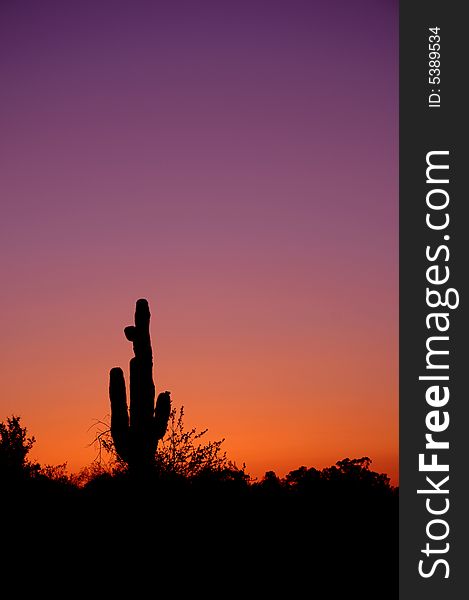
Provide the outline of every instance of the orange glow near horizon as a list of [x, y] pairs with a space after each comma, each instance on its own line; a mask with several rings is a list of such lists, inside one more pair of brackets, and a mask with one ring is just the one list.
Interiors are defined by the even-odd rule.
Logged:
[[[155, 355], [155, 378], [157, 391], [171, 390], [174, 407], [184, 406], [186, 428], [209, 429], [205, 439], [226, 439], [224, 446], [230, 458], [241, 465], [244, 461], [251, 476], [260, 477], [269, 469], [281, 475], [302, 465], [322, 468], [346, 457], [371, 456], [373, 470], [388, 473], [397, 485], [397, 379], [396, 342], [383, 344], [384, 333], [370, 322], [359, 338], [354, 331], [358, 323], [342, 323], [339, 333], [329, 329], [324, 315], [317, 315], [317, 322], [296, 331], [287, 331], [280, 321], [265, 313], [259, 319], [273, 322], [265, 330], [254, 314], [249, 315], [249, 302], [244, 303], [244, 314], [234, 314], [233, 306], [227, 308], [230, 317], [225, 324], [220, 314], [215, 328], [209, 329], [211, 306], [191, 325], [174, 315], [169, 301], [159, 310], [150, 296], [152, 315], [151, 331]], [[128, 381], [128, 361], [132, 355], [131, 344], [125, 340], [122, 329], [133, 320], [134, 302], [99, 307], [86, 318], [78, 316], [80, 307], [67, 305], [75, 319], [68, 320], [65, 309], [51, 311], [55, 320], [32, 318], [22, 335], [13, 337], [9, 348], [7, 378], [2, 397], [9, 399], [2, 407], [5, 415], [20, 414], [29, 432], [38, 438], [32, 455], [45, 465], [67, 462], [70, 471], [77, 471], [95, 458], [97, 449], [90, 445], [95, 433], [93, 421], [108, 419], [107, 375], [110, 367], [123, 366]], [[229, 319], [239, 319], [235, 333]]]

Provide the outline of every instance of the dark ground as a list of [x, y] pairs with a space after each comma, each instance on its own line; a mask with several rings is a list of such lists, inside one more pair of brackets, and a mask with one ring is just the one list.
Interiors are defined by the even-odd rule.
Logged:
[[190, 480], [174, 476], [99, 476], [80, 489], [66, 481], [54, 481], [42, 476], [2, 478], [2, 542], [4, 574], [17, 567], [24, 575], [24, 580], [50, 591], [61, 582], [66, 597], [85, 582], [86, 595], [122, 596], [125, 589], [130, 589], [133, 597], [171, 595], [177, 598], [189, 594], [204, 598], [247, 597], [365, 598], [381, 599], [398, 598], [398, 496], [387, 480], [359, 464], [351, 462], [327, 470], [299, 469], [280, 481], [272, 472], [259, 483], [249, 483], [241, 472], [207, 473]]

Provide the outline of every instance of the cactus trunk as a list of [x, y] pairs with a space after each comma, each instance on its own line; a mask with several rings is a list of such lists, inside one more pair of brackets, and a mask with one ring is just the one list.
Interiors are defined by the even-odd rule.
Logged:
[[153, 358], [149, 329], [150, 321], [150, 312], [147, 300], [141, 299], [136, 302], [135, 325], [124, 328], [125, 337], [133, 343], [134, 356], [130, 361], [130, 419], [128, 407], [124, 374], [119, 367], [113, 368], [110, 373], [109, 391], [111, 406], [111, 432], [117, 454], [126, 462], [132, 471], [145, 471], [153, 465], [158, 442], [166, 432], [171, 406], [169, 391], [160, 393], [155, 406], [155, 387], [152, 374]]

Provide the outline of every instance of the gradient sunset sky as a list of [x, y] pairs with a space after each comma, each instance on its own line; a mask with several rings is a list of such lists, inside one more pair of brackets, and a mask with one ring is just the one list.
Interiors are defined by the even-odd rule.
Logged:
[[323, 467], [346, 457], [371, 456], [373, 469], [389, 473], [397, 483], [398, 443], [398, 1], [384, 0], [91, 1], [11, 0], [0, 4], [0, 115], [1, 257], [0, 420], [17, 413], [37, 440], [32, 456], [44, 464], [67, 463], [74, 472], [94, 459], [92, 423], [109, 414], [108, 371], [119, 364], [127, 374], [132, 351], [122, 329], [132, 322], [136, 298], [145, 297], [150, 301], [157, 391], [171, 390], [175, 407], [185, 406], [186, 425], [209, 429], [210, 439], [225, 437], [227, 454], [256, 477], [273, 468], [280, 476], [301, 465]]

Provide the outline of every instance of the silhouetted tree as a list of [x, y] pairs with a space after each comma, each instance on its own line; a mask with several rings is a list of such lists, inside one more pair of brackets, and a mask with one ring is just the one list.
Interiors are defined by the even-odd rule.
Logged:
[[390, 483], [390, 479], [386, 474], [382, 474], [372, 471], [370, 468], [372, 462], [369, 457], [364, 457], [353, 459], [346, 458], [337, 462], [335, 466], [327, 468], [322, 471], [322, 478], [332, 483], [337, 483], [343, 485], [349, 485], [359, 486], [361, 490], [366, 489], [378, 491], [389, 491], [391, 488]]
[[277, 492], [283, 487], [283, 483], [281, 479], [277, 476], [275, 472], [270, 470], [266, 472], [262, 480], [260, 481], [259, 486], [263, 490], [270, 493]]
[[317, 488], [321, 481], [321, 472], [314, 468], [308, 468], [304, 466], [299, 467], [299, 468], [288, 473], [285, 478], [285, 483], [289, 489], [298, 493], [303, 493]]
[[21, 426], [20, 420], [20, 416], [11, 416], [4, 422], [0, 422], [0, 472], [4, 476], [10, 477], [29, 476], [34, 473], [37, 473], [40, 468], [38, 464], [34, 464], [28, 461], [27, 457], [35, 441], [35, 437], [29, 437], [26, 428]]

